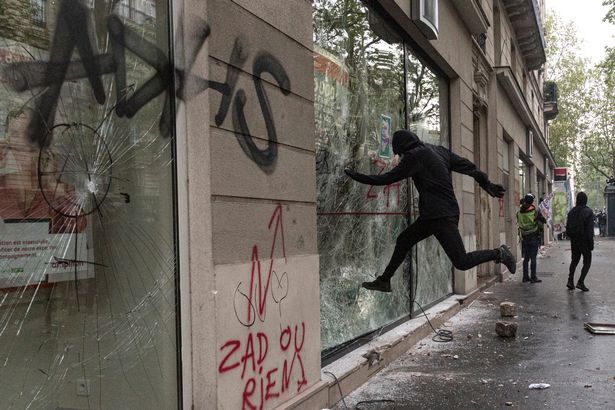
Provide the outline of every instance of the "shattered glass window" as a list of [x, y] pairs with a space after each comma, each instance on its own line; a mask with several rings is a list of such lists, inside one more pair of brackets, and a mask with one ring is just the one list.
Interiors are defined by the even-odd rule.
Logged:
[[1, 407], [18, 409], [155, 408], [177, 407], [177, 373], [175, 258], [172, 140], [169, 135], [168, 57], [166, 2], [152, 8], [149, 2], [131, 2], [127, 13], [124, 2], [62, 0], [44, 3], [49, 30], [31, 22], [40, 18], [39, 9], [18, 8], [4, 9], [0, 19], [0, 385]]
[[383, 272], [393, 251], [396, 238], [406, 226], [408, 211], [408, 189], [406, 180], [384, 187], [362, 185], [348, 178], [343, 171], [347, 165], [365, 174], [378, 174], [386, 172], [396, 165], [398, 160], [392, 153], [391, 139], [394, 131], [406, 126], [403, 44], [393, 30], [380, 18], [359, 1], [315, 0], [313, 4], [314, 21], [315, 110], [318, 229], [318, 241], [320, 262], [321, 322], [322, 350], [328, 350], [409, 314], [408, 266], [401, 266], [393, 279], [393, 294], [367, 291], [359, 287], [362, 281], [370, 281]]
[[[408, 124], [408, 128], [417, 134], [421, 140], [434, 145], [450, 146], [448, 114], [449, 106], [448, 82], [440, 77], [410, 51], [406, 53], [406, 77]], [[437, 240], [432, 235], [415, 246], [412, 252], [412, 300], [417, 302], [423, 307], [434, 303], [452, 293], [452, 264]], [[412, 210], [410, 219], [414, 220], [420, 216], [418, 210], [418, 192], [413, 187], [411, 197]], [[412, 312], [420, 312], [419, 307], [413, 302]]]

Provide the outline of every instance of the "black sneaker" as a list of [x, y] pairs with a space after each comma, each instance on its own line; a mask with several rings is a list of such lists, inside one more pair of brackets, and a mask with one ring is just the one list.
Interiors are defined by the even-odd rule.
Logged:
[[378, 276], [374, 281], [370, 282], [364, 282], [362, 283], [362, 287], [369, 290], [374, 290], [389, 293], [391, 292], [391, 286], [390, 281], [391, 280], [382, 278], [382, 276]]
[[531, 282], [531, 279], [529, 278], [524, 277], [522, 280], [522, 282]]
[[570, 281], [566, 285], [569, 290], [574, 290], [575, 288], [574, 282]]
[[531, 283], [540, 283], [543, 281], [540, 279], [536, 278], [532, 278], [531, 281]]
[[585, 292], [589, 291], [589, 290], [585, 285], [581, 283], [577, 283], [576, 288], [581, 290]]
[[504, 264], [511, 274], [514, 274], [516, 271], [516, 260], [510, 249], [507, 245], [501, 245], [498, 249], [499, 255], [495, 262]]

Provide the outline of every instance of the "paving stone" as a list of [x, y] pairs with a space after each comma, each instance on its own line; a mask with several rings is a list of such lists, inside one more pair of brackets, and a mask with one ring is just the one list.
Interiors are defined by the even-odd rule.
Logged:
[[502, 317], [512, 317], [516, 316], [517, 313], [516, 304], [512, 302], [503, 302], [501, 303], [500, 304], [500, 312]]
[[518, 327], [517, 323], [504, 321], [499, 321], [497, 322], [496, 323], [496, 333], [501, 337], [507, 337], [507, 338], [516, 336], [517, 327]]

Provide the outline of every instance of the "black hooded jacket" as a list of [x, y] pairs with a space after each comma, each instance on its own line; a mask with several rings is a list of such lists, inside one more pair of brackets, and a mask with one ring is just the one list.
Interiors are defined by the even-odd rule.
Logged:
[[459, 215], [459, 208], [454, 192], [451, 172], [453, 171], [471, 176], [482, 186], [489, 182], [487, 175], [476, 168], [472, 162], [453, 153], [447, 148], [422, 142], [415, 133], [404, 130], [394, 132], [392, 143], [394, 153], [402, 156], [400, 163], [390, 171], [381, 175], [366, 175], [352, 171], [347, 172], [351, 177], [361, 183], [372, 185], [388, 185], [406, 178], [412, 178], [419, 193], [419, 211], [421, 219], [434, 219]]
[[591, 246], [593, 249], [594, 235], [594, 215], [592, 209], [587, 206], [587, 196], [582, 192], [577, 195], [576, 202], [576, 206], [571, 209], [568, 214], [566, 227], [567, 235], [572, 239]]

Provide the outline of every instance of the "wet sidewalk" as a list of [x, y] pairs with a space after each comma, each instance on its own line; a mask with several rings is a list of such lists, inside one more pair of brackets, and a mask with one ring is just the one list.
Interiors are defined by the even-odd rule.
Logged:
[[[584, 329], [584, 322], [615, 323], [615, 241], [597, 237], [592, 266], [585, 282], [590, 292], [568, 291], [566, 285], [570, 255], [570, 244], [567, 240], [552, 244], [539, 258], [537, 272], [542, 284], [521, 283], [521, 266], [515, 275], [506, 275], [505, 281], [486, 289], [477, 300], [446, 323], [442, 328], [453, 332], [454, 340], [448, 343], [436, 342], [426, 338], [339, 403], [335, 409], [484, 409], [508, 407], [528, 409], [598, 409], [615, 408], [615, 335], [594, 335]], [[503, 301], [516, 302], [518, 317], [508, 319], [518, 323], [517, 336], [512, 339], [499, 338], [495, 332], [495, 323], [501, 319], [499, 305]], [[531, 383], [548, 383], [550, 387], [543, 390], [528, 389]], [[580, 263], [575, 278], [580, 274]]]

